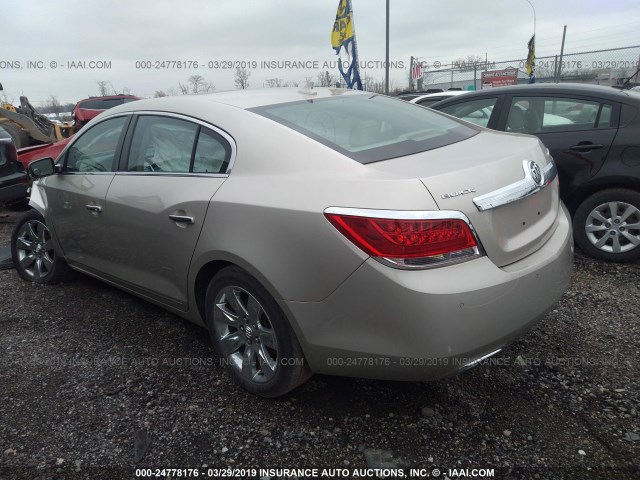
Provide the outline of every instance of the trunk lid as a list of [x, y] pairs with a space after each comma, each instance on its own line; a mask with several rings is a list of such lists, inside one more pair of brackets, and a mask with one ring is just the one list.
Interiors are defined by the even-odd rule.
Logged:
[[[470, 220], [488, 257], [498, 266], [504, 266], [522, 259], [539, 249], [548, 239], [556, 228], [559, 205], [558, 184], [553, 163], [541, 142], [535, 137], [524, 135], [508, 134], [484, 130], [473, 138], [433, 150], [367, 165], [372, 168], [395, 176], [419, 178], [441, 210], [451, 210], [463, 212]], [[536, 184], [540, 172], [543, 179]]]

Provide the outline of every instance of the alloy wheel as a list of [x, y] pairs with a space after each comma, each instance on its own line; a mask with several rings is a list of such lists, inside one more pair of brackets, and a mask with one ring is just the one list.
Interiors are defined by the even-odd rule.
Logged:
[[260, 383], [266, 382], [273, 378], [278, 368], [279, 356], [278, 344], [275, 332], [264, 308], [254, 296], [246, 290], [238, 286], [230, 286], [222, 289], [218, 294], [214, 304], [213, 321], [216, 335], [223, 354], [232, 367], [238, 371], [242, 377], [253, 382]]
[[590, 212], [585, 223], [585, 233], [592, 245], [604, 252], [617, 254], [631, 251], [640, 245], [640, 210], [632, 204], [618, 201], [611, 201], [599, 205]]
[[16, 247], [19, 266], [25, 274], [33, 280], [37, 281], [45, 277], [51, 273], [54, 267], [55, 258], [55, 254], [50, 232], [45, 224], [38, 220], [29, 220], [22, 225], [17, 234], [16, 243]]

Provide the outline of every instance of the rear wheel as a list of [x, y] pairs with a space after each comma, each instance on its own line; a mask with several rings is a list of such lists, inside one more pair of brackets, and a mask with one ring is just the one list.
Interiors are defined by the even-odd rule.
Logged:
[[16, 149], [23, 148], [29, 146], [29, 135], [24, 131], [16, 125], [10, 122], [0, 122], [0, 127], [6, 131], [11, 137]]
[[607, 189], [592, 195], [582, 202], [575, 213], [573, 221], [575, 237], [576, 241], [583, 251], [592, 257], [608, 261], [619, 262], [630, 262], [640, 258], [640, 193], [632, 190], [622, 189]]
[[54, 249], [50, 232], [41, 214], [34, 210], [30, 210], [21, 217], [17, 222], [12, 233], [11, 244], [11, 253], [14, 266], [23, 279], [37, 283], [48, 284], [55, 284], [60, 282], [67, 272], [68, 268], [63, 259], [59, 258]]
[[214, 277], [209, 285], [206, 296], [206, 319], [212, 343], [236, 382], [251, 393], [266, 397], [275, 397], [285, 394], [308, 379], [311, 374], [306, 364], [299, 344], [280, 307], [262, 285], [244, 271], [236, 267], [229, 267], [222, 270]]

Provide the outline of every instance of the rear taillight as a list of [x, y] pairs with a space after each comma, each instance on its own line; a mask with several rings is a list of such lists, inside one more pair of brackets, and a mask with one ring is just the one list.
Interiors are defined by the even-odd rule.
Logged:
[[481, 255], [479, 244], [466, 216], [460, 212], [450, 211], [425, 212], [354, 209], [332, 207], [325, 210], [325, 216], [341, 233], [366, 253], [384, 263], [403, 268], [426, 268], [455, 263], [477, 257]]

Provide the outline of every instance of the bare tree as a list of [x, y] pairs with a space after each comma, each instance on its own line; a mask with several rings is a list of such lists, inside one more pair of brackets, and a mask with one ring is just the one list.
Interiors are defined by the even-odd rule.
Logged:
[[155, 90], [153, 97], [156, 98], [166, 97], [167, 95], [168, 94], [161, 90], [157, 90], [156, 92]]
[[47, 107], [51, 113], [53, 113], [57, 115], [59, 115], [62, 110], [62, 107], [58, 99], [55, 95], [51, 95], [48, 100], [47, 103]]
[[98, 92], [100, 96], [105, 96], [109, 95], [109, 90], [108, 90], [110, 83], [111, 82], [105, 81], [99, 81], [97, 82], [98, 88]]
[[[365, 85], [366, 91], [382, 94], [386, 93], [385, 92], [385, 79], [383, 78], [376, 80], [371, 77], [365, 77]], [[390, 96], [394, 90], [396, 90], [395, 84], [393, 80], [390, 80], [389, 90]]]
[[277, 78], [270, 78], [265, 81], [265, 85], [270, 88], [278, 88], [282, 87], [284, 83], [283, 79]]
[[251, 73], [245, 69], [247, 68], [242, 68], [238, 66], [235, 73], [234, 78], [234, 83], [237, 89], [248, 89], [249, 85], [248, 79]]
[[332, 74], [328, 71], [318, 73], [316, 82], [318, 86], [324, 87], [335, 86], [338, 80], [336, 76]]
[[283, 84], [283, 87], [299, 87], [300, 82], [299, 81], [291, 80], [293, 81], [288, 81]]
[[154, 96], [163, 96], [172, 95], [170, 96], [182, 95], [206, 93], [215, 91], [215, 84], [206, 80], [202, 75], [193, 75], [187, 78], [186, 84], [179, 81], [177, 91], [175, 87], [170, 88], [165, 92], [161, 90], [155, 92]]
[[190, 84], [191, 88], [191, 93], [192, 93], [196, 94], [200, 92], [200, 88], [205, 84], [205, 80], [203, 76], [199, 75], [192, 75], [187, 79], [187, 83]]
[[183, 84], [179, 82], [178, 87], [180, 94], [185, 95], [187, 95], [189, 92], [188, 86]]
[[215, 84], [211, 82], [207, 82], [205, 78], [199, 75], [193, 75], [186, 80], [191, 86], [191, 92], [195, 94], [202, 93], [206, 93], [211, 92], [215, 90]]

